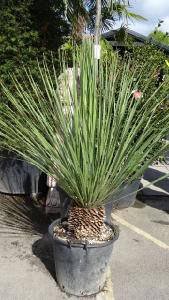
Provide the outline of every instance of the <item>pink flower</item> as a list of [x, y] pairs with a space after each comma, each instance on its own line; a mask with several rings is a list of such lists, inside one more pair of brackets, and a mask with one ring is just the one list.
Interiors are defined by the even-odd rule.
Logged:
[[134, 91], [134, 95], [133, 93], [135, 99], [137, 100], [141, 98], [142, 96], [142, 92], [139, 90]]

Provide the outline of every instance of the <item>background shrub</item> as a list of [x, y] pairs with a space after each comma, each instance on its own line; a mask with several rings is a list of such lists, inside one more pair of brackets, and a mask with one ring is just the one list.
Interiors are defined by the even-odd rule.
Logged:
[[14, 72], [18, 74], [24, 65], [30, 67], [34, 76], [38, 76], [37, 67], [37, 58], [40, 62], [44, 53], [49, 63], [51, 59], [51, 51], [55, 52], [55, 63], [58, 64], [57, 56], [58, 48], [64, 43], [65, 39], [69, 32], [69, 27], [62, 17], [64, 12], [64, 9], [62, 1], [46, 0], [7, 0], [3, 1], [1, 0], [0, 9], [0, 79], [6, 82], [6, 84], [11, 85], [11, 81], [8, 74]]

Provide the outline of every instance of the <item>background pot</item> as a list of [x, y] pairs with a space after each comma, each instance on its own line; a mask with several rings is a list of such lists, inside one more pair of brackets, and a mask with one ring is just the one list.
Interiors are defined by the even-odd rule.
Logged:
[[106, 280], [107, 270], [111, 260], [112, 253], [114, 241], [117, 239], [119, 234], [118, 227], [115, 226], [115, 236], [113, 240], [107, 241], [103, 243], [94, 244], [72, 243], [70, 244], [66, 241], [53, 237], [53, 228], [59, 221], [57, 220], [52, 223], [49, 228], [49, 233], [53, 240], [54, 257], [55, 261], [56, 278], [59, 285], [62, 290], [70, 294], [78, 296], [92, 295], [100, 291], [104, 286]]
[[43, 192], [46, 187], [46, 179], [45, 175], [34, 166], [28, 163], [24, 160], [19, 159], [16, 154], [6, 151], [1, 151], [0, 156], [0, 192], [4, 193], [13, 194], [27, 194], [36, 195], [39, 193]]
[[[169, 164], [169, 149], [164, 155], [165, 162], [168, 166]], [[166, 140], [169, 141], [169, 133], [166, 137]]]
[[[127, 208], [131, 206], [135, 203], [136, 199], [137, 192], [139, 188], [140, 183], [140, 179], [138, 179], [129, 184], [123, 184], [117, 193], [110, 197], [107, 201], [108, 201], [105, 205], [106, 217], [106, 221], [109, 222], [111, 221], [111, 214], [113, 209], [123, 209]], [[131, 195], [129, 194], [134, 193]], [[125, 198], [122, 198], [123, 197]]]

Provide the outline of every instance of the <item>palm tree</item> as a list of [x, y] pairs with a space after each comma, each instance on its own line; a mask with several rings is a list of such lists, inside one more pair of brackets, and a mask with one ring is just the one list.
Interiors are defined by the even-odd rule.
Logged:
[[[72, 25], [72, 35], [77, 39], [81, 39], [83, 33], [87, 30], [91, 33], [93, 33], [95, 27], [96, 15], [96, 0], [93, 1], [89, 0], [64, 0], [66, 5], [66, 13], [68, 20]], [[103, 31], [111, 29], [115, 22], [121, 19], [130, 19], [143, 21], [147, 20], [145, 18], [129, 11], [130, 5], [129, 1], [123, 0], [101, 0], [101, 4], [102, 8], [101, 7], [102, 23], [101, 30]]]

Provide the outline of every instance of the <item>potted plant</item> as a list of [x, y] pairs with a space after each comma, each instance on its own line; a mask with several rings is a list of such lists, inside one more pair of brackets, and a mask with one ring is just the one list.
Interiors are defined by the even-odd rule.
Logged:
[[44, 190], [44, 188], [39, 187], [39, 182], [41, 181], [42, 173], [41, 171], [40, 171], [34, 166], [30, 164], [22, 158], [20, 158], [14, 153], [10, 151], [1, 151], [0, 156], [0, 191], [1, 193], [12, 194], [25, 194], [29, 195], [33, 197], [37, 196], [40, 192]]
[[[137, 66], [132, 67], [130, 62], [124, 62], [122, 72], [119, 72], [119, 61], [117, 56], [108, 61], [105, 67], [101, 60], [97, 69], [94, 60], [93, 41], [84, 41], [79, 52], [74, 54], [73, 61], [73, 84], [70, 86], [66, 76], [66, 65], [63, 64], [64, 81], [62, 90], [60, 90], [54, 66], [52, 75], [49, 70], [46, 61], [43, 62], [43, 67], [39, 66], [39, 70], [44, 88], [43, 90], [34, 79], [30, 70], [25, 70], [26, 79], [19, 83], [16, 76], [12, 75], [16, 90], [15, 95], [1, 82], [2, 89], [9, 101], [10, 105], [5, 105], [0, 112], [0, 139], [1, 147], [14, 151], [43, 172], [55, 179], [57, 183], [69, 196], [72, 200], [72, 204], [69, 208], [68, 218], [56, 221], [50, 225], [49, 232], [53, 240], [57, 282], [64, 291], [79, 296], [94, 294], [103, 288], [106, 278], [106, 271], [110, 262], [114, 242], [118, 236], [118, 231], [116, 227], [105, 222], [105, 211], [104, 204], [108, 202], [111, 195], [116, 193], [123, 184], [129, 184], [138, 178], [151, 163], [167, 148], [167, 144], [162, 144], [161, 148], [157, 149], [157, 145], [165, 136], [169, 129], [169, 110], [162, 110], [158, 109], [169, 92], [165, 88], [163, 93], [159, 93], [159, 88], [148, 98], [143, 103], [133, 97], [132, 92], [141, 75], [137, 73]], [[149, 157], [150, 152], [154, 154]]]

